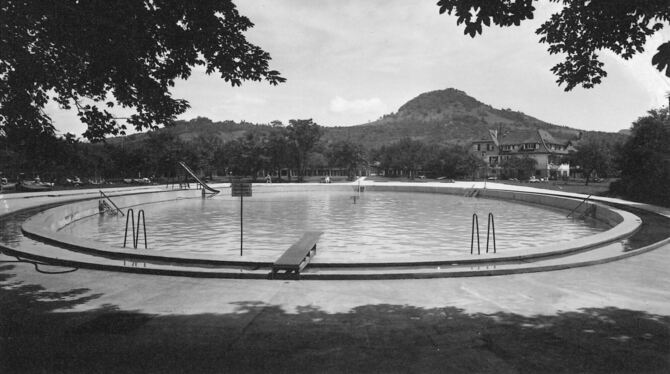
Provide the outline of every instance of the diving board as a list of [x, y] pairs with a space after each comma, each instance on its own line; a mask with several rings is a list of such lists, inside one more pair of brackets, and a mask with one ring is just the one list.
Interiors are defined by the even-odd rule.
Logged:
[[183, 161], [179, 161], [179, 163], [196, 181], [203, 186], [204, 189], [213, 193], [218, 193], [221, 191], [212, 188], [209, 186], [198, 177]]
[[323, 232], [317, 231], [309, 231], [304, 233], [300, 240], [287, 249], [274, 263], [272, 267], [272, 271], [269, 275], [271, 279], [300, 279], [300, 273], [309, 263], [311, 259], [316, 253], [316, 244]]

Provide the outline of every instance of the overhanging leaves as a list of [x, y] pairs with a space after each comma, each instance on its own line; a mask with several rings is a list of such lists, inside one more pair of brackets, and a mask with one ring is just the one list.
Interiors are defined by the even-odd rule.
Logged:
[[49, 2], [32, 2], [5, 0], [0, 5], [0, 126], [25, 126], [37, 123], [47, 128], [52, 123], [42, 110], [51, 97], [64, 108], [76, 107], [80, 120], [89, 126], [85, 136], [93, 141], [103, 139], [105, 135], [123, 133], [123, 125], [108, 110], [98, 108], [98, 104], [109, 109], [108, 94], [122, 107], [134, 109], [135, 114], [122, 119], [138, 130], [149, 128], [171, 121], [188, 108], [188, 102], [170, 97], [169, 89], [175, 85], [175, 79], [188, 79], [194, 66], [204, 66], [208, 74], [215, 73], [235, 87], [248, 80], [256, 81], [265, 80], [274, 85], [284, 81], [277, 71], [269, 69], [269, 54], [246, 40], [243, 33], [253, 26], [250, 20], [239, 14], [232, 1], [207, 0], [192, 2], [173, 0], [138, 1], [134, 0], [105, 1], [101, 0], [82, 1], [64, 0]]
[[[550, 54], [565, 54], [565, 61], [554, 66], [551, 71], [558, 76], [557, 82], [568, 91], [579, 85], [588, 88], [600, 83], [607, 75], [598, 56], [600, 50], [608, 49], [625, 59], [643, 51], [647, 38], [659, 31], [670, 21], [670, 0], [548, 0], [564, 4], [562, 10], [554, 14], [537, 29], [536, 33], [541, 36], [540, 42], [548, 44]], [[465, 24], [464, 33], [472, 37], [482, 33], [482, 23], [486, 26], [493, 24], [501, 27], [518, 26], [522, 21], [533, 18], [534, 9], [533, 2], [539, 0], [441, 0], [437, 3], [440, 13], [454, 14], [457, 19], [457, 24]], [[666, 43], [659, 48], [652, 61], [659, 71], [670, 77], [670, 46]]]

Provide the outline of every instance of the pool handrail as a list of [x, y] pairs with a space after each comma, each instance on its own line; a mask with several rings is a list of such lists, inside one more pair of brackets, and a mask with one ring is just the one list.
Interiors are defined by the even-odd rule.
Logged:
[[473, 254], [474, 241], [475, 227], [476, 227], [477, 236], [478, 252], [478, 256], [480, 253], [480, 237], [479, 232], [478, 217], [476, 213], [473, 213], [472, 220], [472, 224], [471, 245], [471, 254]]
[[145, 249], [147, 249], [147, 242], [146, 229], [145, 214], [144, 210], [139, 210], [138, 212], [137, 225], [137, 234], [135, 238], [134, 239], [134, 246], [135, 250], [137, 248], [139, 243], [140, 225], [140, 217], [142, 220], [142, 224], [143, 228]]
[[493, 245], [493, 253], [496, 253], [496, 249], [495, 226], [493, 213], [490, 212], [488, 216], [487, 229], [487, 234], [486, 253], [490, 252], [489, 251], [489, 235], [490, 229], [492, 229]]
[[111, 203], [117, 211], [118, 212], [120, 212], [123, 217], [124, 215], [124, 214], [120, 208], [112, 201], [110, 197], [105, 194], [102, 190], [99, 190], [99, 193]]
[[132, 233], [133, 244], [136, 249], [135, 242], [135, 227], [134, 212], [132, 208], [129, 208], [127, 211], [125, 227], [124, 236], [124, 241], [123, 246], [125, 249], [127, 241], [128, 225], [129, 219], [133, 220], [132, 221], [131, 225]]
[[590, 194], [584, 199], [574, 208], [570, 211], [570, 212], [566, 217], [567, 219], [571, 215], [582, 205], [588, 200], [591, 198], [592, 194]]
[[124, 241], [123, 246], [125, 249], [127, 241], [128, 225], [129, 219], [131, 220], [131, 224], [133, 244], [133, 248], [137, 249], [139, 243], [140, 229], [140, 220], [141, 218], [143, 228], [145, 245], [145, 249], [148, 249], [147, 242], [146, 229], [145, 214], [144, 210], [139, 210], [137, 217], [137, 231], [135, 228], [135, 223], [134, 212], [132, 208], [129, 208], [127, 212], [124, 236]]

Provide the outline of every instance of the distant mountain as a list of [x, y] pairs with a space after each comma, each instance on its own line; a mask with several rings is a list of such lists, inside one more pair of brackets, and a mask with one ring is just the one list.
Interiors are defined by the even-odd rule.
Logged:
[[333, 141], [349, 138], [372, 148], [396, 141], [404, 137], [408, 137], [429, 143], [450, 144], [468, 144], [472, 141], [486, 137], [489, 129], [500, 129], [504, 132], [520, 130], [545, 129], [556, 138], [567, 139], [579, 138], [581, 130], [554, 125], [509, 109], [496, 109], [479, 101], [460, 90], [450, 88], [444, 90], [434, 91], [421, 94], [400, 107], [397, 113], [388, 114], [369, 124], [347, 127], [329, 128], [323, 139]]
[[[201, 136], [209, 138], [217, 137], [224, 141], [230, 141], [241, 137], [248, 132], [261, 132], [265, 131], [271, 126], [260, 124], [255, 124], [247, 122], [236, 122], [229, 120], [218, 122], [214, 122], [210, 119], [205, 117], [198, 117], [187, 121], [183, 120], [175, 121], [173, 125], [155, 130], [154, 132], [169, 133], [184, 141], [190, 141]], [[107, 142], [113, 144], [118, 144], [123, 141], [126, 145], [133, 144], [140, 141], [146, 137], [148, 133], [137, 133], [124, 137], [117, 137], [108, 139]]]
[[[396, 113], [387, 114], [373, 122], [361, 125], [344, 127], [325, 127], [322, 141], [327, 143], [343, 140], [349, 140], [370, 149], [395, 142], [406, 137], [428, 143], [447, 144], [466, 144], [486, 137], [489, 129], [500, 129], [503, 133], [524, 130], [544, 129], [554, 137], [561, 140], [577, 139], [583, 134], [615, 141], [625, 139], [626, 133], [613, 133], [591, 132], [551, 124], [512, 109], [497, 109], [481, 102], [462, 91], [452, 88], [443, 90], [433, 91], [421, 94], [400, 107]], [[174, 125], [157, 131], [169, 131], [183, 140], [190, 140], [199, 136], [218, 137], [225, 141], [241, 137], [248, 131], [263, 132], [268, 130], [270, 125], [255, 125], [247, 122], [237, 123], [232, 121], [214, 122], [207, 118], [199, 117], [189, 121], [176, 121]], [[125, 142], [130, 143], [146, 135], [137, 134], [126, 138]]]

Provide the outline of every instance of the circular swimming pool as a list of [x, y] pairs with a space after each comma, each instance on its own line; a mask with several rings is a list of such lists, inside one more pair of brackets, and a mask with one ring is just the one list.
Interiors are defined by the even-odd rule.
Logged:
[[[134, 206], [135, 211], [145, 210], [148, 250], [169, 254], [176, 253], [198, 256], [204, 255], [227, 259], [272, 262], [306, 231], [323, 231], [313, 263], [345, 262], [406, 262], [470, 254], [473, 213], [478, 215], [482, 252], [486, 245], [487, 217], [491, 212], [495, 220], [497, 252], [507, 254], [518, 251], [537, 250], [562, 244], [608, 230], [611, 226], [601, 220], [566, 218], [566, 211], [542, 206], [495, 199], [468, 198], [461, 195], [386, 191], [366, 191], [360, 194], [347, 190], [319, 189], [307, 191], [276, 192], [269, 188], [255, 191], [254, 196], [243, 200], [243, 255], [240, 257], [240, 199], [222, 195], [209, 198], [186, 198]], [[58, 229], [60, 233], [90, 240], [118, 249], [123, 247], [125, 218], [97, 214], [76, 220]]]

